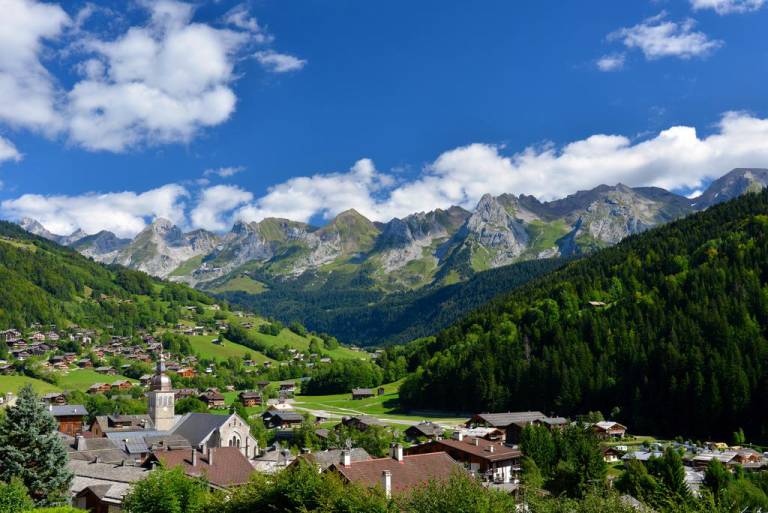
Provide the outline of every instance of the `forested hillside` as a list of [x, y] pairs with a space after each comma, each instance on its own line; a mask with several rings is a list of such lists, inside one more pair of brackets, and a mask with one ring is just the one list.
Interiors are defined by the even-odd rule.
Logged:
[[435, 337], [390, 351], [407, 354], [411, 369], [419, 368], [401, 387], [401, 401], [406, 407], [481, 410], [539, 410], [567, 415], [597, 410], [629, 424], [633, 431], [672, 435], [723, 436], [743, 427], [751, 436], [767, 438], [768, 428], [768, 193], [749, 195], [627, 240], [539, 279], [490, 304]]
[[136, 329], [147, 328], [163, 323], [175, 322], [176, 309], [168, 307], [170, 303], [212, 303], [213, 299], [184, 285], [160, 282], [143, 273], [116, 266], [109, 267], [94, 262], [71, 250], [29, 233], [12, 223], [0, 221], [0, 329], [25, 327], [35, 323], [65, 326], [73, 323], [86, 327], [111, 327], [114, 334], [133, 334]]
[[317, 291], [304, 289], [301, 283], [284, 282], [258, 295], [236, 292], [222, 294], [228, 301], [246, 306], [264, 315], [288, 322], [296, 320], [316, 331], [331, 333], [346, 342], [362, 345], [402, 343], [433, 334], [502, 293], [506, 293], [545, 273], [561, 267], [568, 259], [554, 258], [518, 263], [476, 274], [469, 281], [446, 286], [437, 285], [413, 291], [389, 294], [373, 289], [342, 284], [337, 288], [332, 285]]

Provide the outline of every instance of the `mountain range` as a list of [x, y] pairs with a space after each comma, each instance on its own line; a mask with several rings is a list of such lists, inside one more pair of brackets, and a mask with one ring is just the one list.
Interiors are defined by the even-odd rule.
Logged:
[[291, 282], [306, 290], [347, 287], [376, 289], [387, 293], [415, 289], [430, 285], [447, 285], [467, 280], [477, 272], [523, 261], [562, 256], [569, 257], [616, 244], [626, 237], [752, 191], [758, 191], [768, 185], [768, 169], [734, 169], [710, 185], [700, 196], [692, 199], [655, 187], [601, 186], [544, 203], [532, 196], [505, 194], [495, 197], [486, 193], [472, 212], [458, 206], [417, 213], [385, 223], [372, 222], [353, 209], [341, 213], [322, 228], [286, 219], [267, 218], [259, 222], [238, 222], [224, 235], [202, 230], [185, 232], [166, 219], [157, 218], [133, 239], [123, 239], [108, 231], [88, 235], [80, 230], [65, 236], [51, 233], [35, 220], [26, 218], [18, 223], [28, 231], [74, 249], [102, 263], [116, 263], [173, 281], [183, 282], [209, 291], [258, 293], [280, 284]]

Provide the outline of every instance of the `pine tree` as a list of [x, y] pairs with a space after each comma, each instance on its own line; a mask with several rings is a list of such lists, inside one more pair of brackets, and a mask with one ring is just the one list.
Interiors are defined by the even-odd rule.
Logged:
[[64, 502], [72, 476], [67, 467], [68, 456], [61, 440], [58, 435], [56, 422], [29, 385], [25, 385], [20, 391], [16, 405], [7, 409], [6, 414], [0, 421], [0, 480], [9, 482], [14, 478], [19, 478], [29, 490], [29, 494], [38, 506], [56, 505]]

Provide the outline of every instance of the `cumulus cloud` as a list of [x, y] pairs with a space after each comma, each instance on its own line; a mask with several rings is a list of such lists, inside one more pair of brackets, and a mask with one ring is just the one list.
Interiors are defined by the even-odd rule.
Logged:
[[698, 10], [711, 9], [721, 15], [736, 13], [741, 13], [759, 10], [765, 5], [766, 0], [691, 0], [691, 4], [694, 10]]
[[224, 167], [207, 169], [203, 172], [204, 177], [217, 176], [224, 178], [228, 178], [244, 171], [246, 167], [242, 166], [232, 166], [228, 167]]
[[192, 226], [214, 231], [223, 230], [231, 226], [232, 221], [229, 216], [234, 209], [252, 200], [253, 194], [236, 186], [222, 185], [217, 185], [203, 190], [195, 207], [191, 210], [190, 215]]
[[101, 230], [109, 230], [122, 237], [133, 236], [146, 226], [147, 218], [164, 217], [182, 225], [185, 221], [185, 208], [184, 199], [188, 194], [187, 189], [175, 184], [170, 184], [141, 193], [129, 192], [91, 193], [75, 196], [26, 194], [18, 198], [3, 201], [0, 206], [5, 216], [14, 219], [29, 217], [36, 219], [51, 232], [59, 234], [68, 234], [80, 228], [89, 233], [95, 233]]
[[610, 55], [606, 55], [602, 57], [596, 62], [597, 68], [601, 71], [606, 72], [617, 71], [623, 68], [625, 63], [625, 58], [626, 58], [624, 54], [612, 54]]
[[694, 31], [695, 21], [690, 19], [678, 23], [666, 19], [666, 11], [656, 16], [648, 19], [632, 27], [619, 29], [608, 36], [609, 40], [622, 42], [628, 49], [640, 49], [648, 60], [652, 60], [667, 57], [675, 57], [686, 59], [705, 56], [723, 45], [722, 41], [710, 39], [708, 35], [701, 32]]
[[285, 73], [300, 70], [306, 65], [307, 61], [303, 60], [291, 55], [279, 53], [272, 50], [258, 51], [254, 55], [258, 62], [267, 70], [273, 73]]
[[44, 41], [58, 38], [71, 20], [60, 6], [53, 4], [41, 3], [34, 0], [0, 0], [0, 49], [0, 120], [14, 127], [26, 128], [52, 134], [61, 128], [62, 120], [56, 109], [57, 97], [54, 79], [41, 62], [44, 52]]
[[17, 162], [21, 160], [22, 156], [13, 143], [7, 139], [0, 136], [0, 163], [11, 160]]

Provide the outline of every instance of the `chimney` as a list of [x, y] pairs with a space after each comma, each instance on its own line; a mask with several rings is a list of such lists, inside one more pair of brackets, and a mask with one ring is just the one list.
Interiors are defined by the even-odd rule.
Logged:
[[456, 439], [460, 442], [462, 442], [464, 438], [464, 435], [462, 431], [457, 431], [456, 434]]
[[479, 438], [476, 437], [473, 442], [475, 446], [479, 446], [480, 445], [479, 442]]
[[403, 461], [403, 449], [402, 445], [398, 444], [392, 444], [391, 447], [391, 457], [397, 461], [402, 463]]
[[391, 486], [392, 477], [391, 476], [391, 471], [385, 469], [382, 473], [382, 486], [384, 490], [387, 499], [391, 498], [392, 493]]
[[343, 450], [341, 456], [342, 456], [342, 460], [341, 462], [344, 467], [347, 467], [351, 466], [351, 452], [348, 450]]
[[82, 451], [86, 450], [85, 438], [82, 434], [78, 434], [76, 437], [76, 450], [78, 451]]
[[191, 458], [191, 463], [192, 467], [196, 467], [197, 463], [197, 452], [195, 448], [193, 448], [191, 449], [192, 453]]
[[208, 462], [209, 466], [213, 467], [214, 463], [214, 448], [210, 447], [208, 453]]
[[493, 453], [495, 449], [493, 445], [490, 445], [488, 449], [489, 452], [492, 453]]

